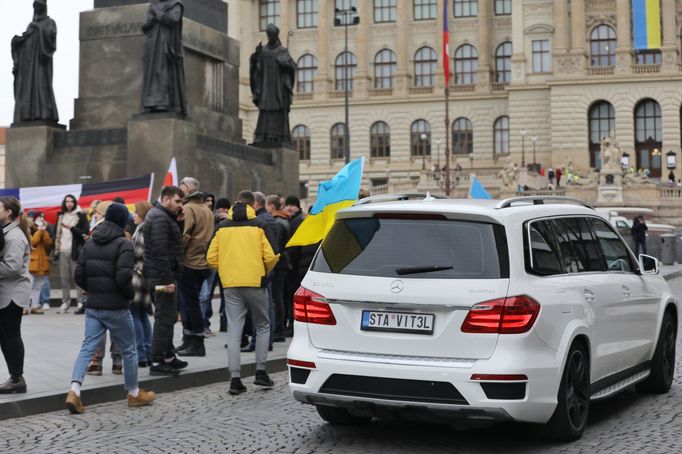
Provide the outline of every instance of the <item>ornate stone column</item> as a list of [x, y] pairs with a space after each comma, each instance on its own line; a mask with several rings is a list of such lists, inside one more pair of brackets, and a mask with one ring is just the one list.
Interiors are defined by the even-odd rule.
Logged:
[[560, 70], [574, 73], [576, 75], [584, 74], [586, 63], [586, 58], [585, 45], [586, 39], [585, 16], [585, 0], [571, 0], [571, 49], [570, 51], [571, 61], [570, 65], [567, 65], [560, 69]]
[[316, 55], [318, 62], [318, 71], [315, 80], [314, 97], [317, 99], [326, 99], [330, 88], [330, 71], [329, 50], [330, 28], [333, 11], [329, 6], [330, 2], [323, 1], [318, 3], [318, 51]]
[[479, 66], [477, 74], [478, 79], [477, 86], [478, 90], [490, 90], [490, 84], [491, 67], [490, 58], [490, 36], [489, 32], [491, 25], [491, 0], [478, 0], [479, 12], [479, 27], [478, 42]]
[[632, 49], [630, 17], [630, 12], [631, 0], [616, 0], [617, 34], [616, 61], [615, 73], [620, 74], [627, 74], [631, 73], [632, 55]]
[[280, 0], [280, 39], [285, 46], [287, 41], [287, 36], [290, 29], [290, 21], [289, 8], [290, 4], [289, 0]]
[[[411, 2], [403, 1], [397, 1], [397, 37], [396, 41], [397, 61], [396, 76], [394, 82], [394, 94], [406, 94], [407, 88], [410, 84], [408, 68], [410, 59], [408, 42], [409, 28], [410, 24], [409, 19], [412, 11]], [[369, 4], [374, 2], [366, 2]]]
[[567, 26], [568, 20], [568, 9], [567, 0], [555, 0], [554, 5], [554, 25], [555, 29], [554, 46], [554, 50], [555, 54], [566, 53], [568, 46], [568, 30]]
[[511, 60], [512, 68], [512, 85], [524, 84], [526, 79], [526, 58], [525, 53], [526, 49], [524, 33], [524, 8], [522, 0], [512, 2], [512, 42], [513, 52]]
[[662, 66], [661, 70], [664, 72], [675, 73], [679, 72], [678, 65], [678, 56], [676, 42], [676, 9], [674, 0], [662, 0], [661, 4], [662, 8], [663, 30], [662, 53]]
[[[369, 25], [373, 20], [372, 10], [373, 2], [365, 2], [361, 1], [357, 3], [357, 12], [360, 22], [357, 26], [349, 25], [349, 34], [356, 28], [355, 53], [357, 60], [357, 72], [354, 80], [353, 97], [365, 97], [368, 90], [372, 85], [373, 56], [369, 56], [368, 51], [369, 29]], [[351, 38], [349, 36], [349, 43]], [[349, 52], [351, 46], [349, 45]]]

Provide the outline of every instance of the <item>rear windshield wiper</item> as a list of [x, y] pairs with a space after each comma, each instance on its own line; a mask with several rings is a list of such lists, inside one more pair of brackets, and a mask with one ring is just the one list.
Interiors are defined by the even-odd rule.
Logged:
[[433, 265], [435, 266], [412, 267], [408, 267], [398, 268], [394, 271], [399, 275], [403, 275], [434, 272], [453, 269], [453, 266], [441, 266]]

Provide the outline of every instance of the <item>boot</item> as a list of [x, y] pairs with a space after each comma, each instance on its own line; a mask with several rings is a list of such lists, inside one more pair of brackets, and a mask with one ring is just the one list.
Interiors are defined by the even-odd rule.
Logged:
[[84, 407], [81, 401], [80, 396], [77, 396], [74, 391], [69, 391], [66, 399], [65, 404], [67, 408], [71, 414], [83, 414], [85, 411]]
[[187, 335], [183, 335], [182, 340], [182, 344], [178, 347], [175, 350], [176, 353], [186, 349], [190, 346], [191, 342], [191, 336]]
[[138, 396], [135, 397], [130, 394], [128, 394], [127, 398], [128, 402], [128, 406], [133, 408], [151, 405], [156, 398], [156, 394], [152, 391], [146, 391], [142, 389], [139, 389]]
[[12, 377], [0, 386], [0, 394], [6, 394], [27, 393], [27, 388], [26, 383], [23, 377], [19, 376], [20, 377]]
[[190, 341], [190, 345], [185, 349], [177, 352], [178, 356], [184, 357], [189, 356], [199, 357], [203, 357], [206, 355], [204, 343], [204, 338], [199, 336], [192, 336]]

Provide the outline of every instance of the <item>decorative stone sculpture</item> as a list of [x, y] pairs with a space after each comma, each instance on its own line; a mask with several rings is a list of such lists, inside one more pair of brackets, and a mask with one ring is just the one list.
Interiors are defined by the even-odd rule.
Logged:
[[621, 147], [618, 144], [615, 139], [615, 132], [611, 131], [608, 137], [604, 138], [601, 145], [602, 172], [617, 172], [622, 173], [622, 166], [621, 162], [623, 154]]
[[144, 72], [142, 91], [142, 113], [167, 112], [174, 112], [183, 116], [187, 115], [188, 111], [185, 86], [184, 61], [184, 55], [182, 41], [182, 23], [184, 8], [181, 0], [152, 0], [142, 30], [146, 37], [143, 60]]
[[25, 122], [42, 121], [56, 124], [59, 118], [52, 85], [53, 73], [53, 55], [56, 50], [56, 37], [57, 33], [56, 24], [47, 14], [47, 0], [37, 0], [33, 2], [34, 16], [26, 31], [21, 35], [14, 36], [11, 43], [11, 48], [13, 64], [15, 107], [14, 114], [14, 124]]
[[283, 47], [279, 39], [279, 29], [273, 24], [269, 24], [266, 29], [268, 43], [264, 46], [260, 43], [250, 58], [250, 83], [253, 101], [260, 111], [255, 133], [254, 146], [278, 146], [291, 143], [289, 120], [289, 113], [293, 98], [296, 66], [287, 49]]
[[509, 160], [503, 168], [498, 172], [498, 176], [502, 181], [503, 187], [511, 187], [515, 186], [518, 179], [518, 169], [516, 165], [510, 160]]

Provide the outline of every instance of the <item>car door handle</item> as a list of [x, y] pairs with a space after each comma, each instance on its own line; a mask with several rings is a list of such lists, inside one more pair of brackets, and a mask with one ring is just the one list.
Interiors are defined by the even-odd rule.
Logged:
[[585, 301], [590, 304], [593, 304], [597, 301], [593, 292], [587, 289], [585, 289], [584, 292]]
[[624, 296], [629, 297], [631, 294], [631, 290], [626, 286], [624, 285], [620, 288], [622, 288], [622, 293], [623, 291]]

